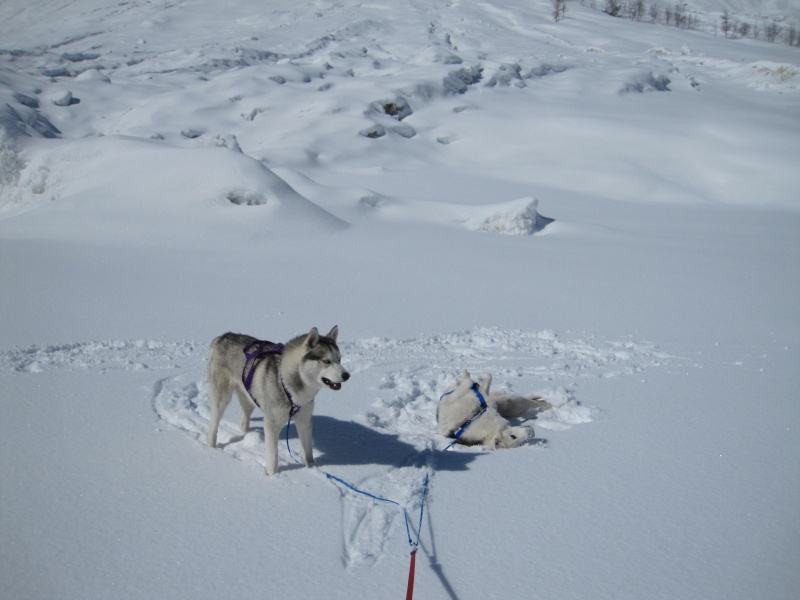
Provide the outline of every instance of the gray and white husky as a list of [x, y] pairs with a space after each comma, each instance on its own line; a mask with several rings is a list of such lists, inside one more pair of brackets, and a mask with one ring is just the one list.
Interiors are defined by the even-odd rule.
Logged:
[[341, 355], [337, 344], [338, 326], [334, 326], [327, 335], [321, 336], [315, 327], [309, 333], [295, 337], [284, 345], [260, 340], [247, 335], [226, 333], [214, 339], [210, 346], [208, 365], [211, 416], [207, 442], [210, 447], [215, 447], [220, 420], [235, 391], [241, 406], [240, 428], [244, 434], [248, 431], [252, 411], [258, 406], [264, 414], [264, 431], [266, 458], [266, 473], [273, 476], [278, 470], [278, 443], [281, 428], [288, 423], [290, 415], [294, 420], [301, 443], [305, 465], [314, 463], [312, 447], [312, 416], [315, 396], [324, 386], [337, 391], [350, 376], [341, 363]]
[[440, 399], [437, 409], [437, 421], [440, 434], [464, 445], [483, 445], [493, 449], [518, 447], [535, 434], [531, 426], [512, 426], [507, 419], [531, 416], [540, 411], [552, 408], [552, 405], [537, 395], [524, 396], [516, 394], [490, 391], [492, 376], [487, 373], [478, 374], [478, 381], [474, 381], [466, 369], [457, 379], [456, 384], [447, 390]]

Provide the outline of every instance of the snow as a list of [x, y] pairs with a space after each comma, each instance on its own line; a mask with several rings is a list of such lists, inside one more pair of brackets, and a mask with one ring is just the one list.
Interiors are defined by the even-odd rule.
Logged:
[[[574, 1], [557, 24], [549, 2], [277, 0], [254, 9], [252, 2], [35, 0], [0, 4], [0, 391], [4, 408], [0, 470], [0, 571], [6, 596], [17, 598], [192, 598], [218, 596], [393, 598], [405, 592], [409, 552], [402, 509], [354, 493], [324, 476], [327, 472], [405, 507], [420, 541], [415, 588], [419, 598], [792, 598], [800, 595], [800, 479], [799, 422], [800, 174], [800, 54], [784, 42], [724, 38], [715, 28], [724, 9], [738, 19], [797, 25], [800, 5], [788, 0], [692, 0], [686, 7], [699, 23], [692, 31], [613, 17]], [[350, 379], [339, 392], [321, 391], [313, 420], [317, 468], [299, 468], [281, 443], [281, 473], [264, 476], [261, 424], [242, 436], [233, 406], [224, 418], [217, 450], [203, 445], [208, 419], [205, 355], [211, 338], [230, 329], [277, 341], [336, 323]], [[438, 398], [463, 369], [490, 372], [497, 388], [542, 395], [555, 406], [532, 420], [536, 438], [518, 450], [443, 449], [434, 419]], [[415, 526], [426, 472], [430, 479], [421, 532]]]

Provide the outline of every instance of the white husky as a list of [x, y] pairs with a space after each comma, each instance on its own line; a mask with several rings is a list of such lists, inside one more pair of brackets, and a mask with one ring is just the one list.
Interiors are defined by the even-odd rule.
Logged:
[[245, 434], [248, 430], [252, 411], [258, 406], [264, 414], [264, 432], [266, 452], [266, 473], [273, 476], [278, 470], [278, 442], [281, 428], [288, 423], [290, 416], [294, 419], [303, 452], [304, 463], [308, 465], [314, 462], [312, 447], [312, 416], [315, 396], [323, 386], [337, 391], [350, 376], [341, 364], [341, 355], [337, 345], [338, 327], [334, 326], [326, 336], [321, 336], [315, 327], [307, 334], [296, 337], [285, 344], [277, 344], [241, 334], [227, 333], [215, 338], [210, 345], [208, 365], [211, 415], [207, 443], [215, 448], [220, 420], [235, 391], [241, 406], [240, 428]]
[[440, 399], [437, 409], [437, 418], [439, 433], [464, 445], [484, 445], [493, 449], [518, 447], [533, 436], [534, 432], [532, 426], [512, 426], [507, 419], [524, 417], [552, 407], [552, 405], [535, 395], [526, 396], [490, 391], [492, 377], [487, 373], [481, 373], [476, 383], [466, 369], [457, 379], [456, 385], [446, 390]]

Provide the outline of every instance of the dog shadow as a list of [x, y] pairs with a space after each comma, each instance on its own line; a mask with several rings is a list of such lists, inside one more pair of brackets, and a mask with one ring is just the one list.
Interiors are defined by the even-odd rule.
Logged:
[[[444, 450], [420, 450], [408, 443], [401, 440], [398, 435], [377, 431], [352, 421], [343, 421], [329, 416], [315, 415], [313, 419], [313, 443], [316, 456], [322, 465], [331, 466], [380, 464], [396, 468], [415, 465], [422, 466], [429, 460], [429, 455], [433, 452], [436, 470], [449, 471], [464, 471], [469, 469], [470, 464], [487, 452], [463, 452]], [[263, 439], [263, 417], [252, 417], [252, 430], [259, 432]], [[523, 446], [547, 446], [547, 438], [531, 438]], [[218, 445], [222, 447], [240, 442], [244, 439], [244, 435], [237, 435]], [[297, 444], [297, 432], [293, 422], [289, 427], [288, 438]], [[281, 444], [285, 444], [286, 434], [285, 428], [280, 434]], [[299, 468], [301, 465], [286, 465], [285, 469]]]
[[[230, 445], [234, 445], [244, 440], [245, 436], [241, 434], [230, 437], [228, 440], [223, 442], [218, 440], [216, 447], [220, 449], [224, 449]], [[263, 428], [259, 428], [258, 430], [263, 438]]]
[[[328, 416], [313, 416], [313, 440], [315, 451], [319, 455], [320, 463], [327, 466], [380, 464], [396, 468], [417, 464], [425, 464], [429, 451], [420, 451], [414, 446], [399, 439], [398, 435], [377, 431], [355, 422], [339, 420]], [[461, 471], [468, 469], [468, 465], [478, 456], [474, 454], [451, 452], [437, 452], [436, 466], [437, 470]], [[290, 439], [298, 437], [293, 423], [288, 434]]]

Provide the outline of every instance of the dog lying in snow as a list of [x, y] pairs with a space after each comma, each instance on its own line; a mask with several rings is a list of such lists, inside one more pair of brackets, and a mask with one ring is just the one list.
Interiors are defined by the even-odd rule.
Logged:
[[441, 397], [437, 409], [437, 421], [440, 434], [466, 445], [483, 445], [493, 449], [518, 447], [534, 435], [533, 427], [529, 426], [512, 426], [507, 419], [525, 417], [553, 407], [538, 395], [523, 396], [515, 394], [490, 391], [492, 376], [487, 373], [480, 373], [477, 382], [473, 380], [469, 372], [465, 370], [457, 379], [456, 385], [448, 389]]

